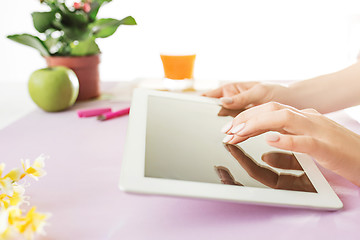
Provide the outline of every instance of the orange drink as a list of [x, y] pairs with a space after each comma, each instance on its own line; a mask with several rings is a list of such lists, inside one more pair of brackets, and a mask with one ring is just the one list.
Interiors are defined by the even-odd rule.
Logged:
[[166, 89], [172, 91], [182, 91], [189, 90], [193, 89], [193, 72], [195, 59], [196, 55], [194, 54], [181, 54], [177, 55], [173, 54], [160, 54], [161, 59], [163, 64], [165, 78], [163, 80], [163, 84]]
[[166, 78], [174, 80], [180, 80], [189, 79], [187, 80], [193, 79], [193, 75], [194, 63], [196, 55], [195, 54], [191, 55], [168, 55], [160, 54], [164, 69], [165, 77]]

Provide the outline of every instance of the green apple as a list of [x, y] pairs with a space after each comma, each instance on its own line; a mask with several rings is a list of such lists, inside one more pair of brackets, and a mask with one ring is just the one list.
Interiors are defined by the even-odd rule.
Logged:
[[79, 83], [75, 73], [71, 69], [61, 66], [57, 66], [48, 68], [40, 69], [32, 73], [29, 79], [28, 84], [28, 89], [31, 97], [34, 102], [41, 108], [46, 111], [50, 112], [54, 112], [63, 110], [73, 105], [77, 98], [79, 90]]

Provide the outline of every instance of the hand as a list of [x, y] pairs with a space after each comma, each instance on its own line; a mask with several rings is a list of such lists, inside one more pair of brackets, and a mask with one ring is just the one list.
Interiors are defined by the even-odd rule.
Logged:
[[[242, 167], [242, 168], [248, 172], [249, 176], [269, 187], [276, 189], [291, 190], [311, 192], [316, 192], [316, 191], [305, 173], [298, 176], [291, 174], [279, 174], [269, 167], [261, 166], [253, 159], [244, 152], [239, 146], [226, 144], [225, 147]], [[296, 159], [293, 154], [281, 152], [271, 152], [263, 154], [262, 160], [271, 166], [283, 169], [303, 170]], [[234, 178], [228, 169], [222, 166], [215, 167], [215, 168], [222, 183], [230, 185], [240, 185]]]
[[360, 186], [360, 136], [329, 119], [312, 109], [307, 109], [301, 110], [274, 102], [270, 102], [250, 109], [239, 114], [232, 122], [231, 126], [223, 131], [229, 135], [223, 141], [231, 144], [235, 144], [243, 141], [249, 138], [269, 131], [275, 131], [279, 133], [271, 133], [266, 136], [269, 145], [282, 149], [297, 152], [305, 153], [315, 158], [319, 164], [326, 168], [331, 170]]
[[271, 101], [280, 101], [280, 98], [286, 97], [289, 94], [286, 94], [288, 88], [284, 86], [280, 85], [259, 83], [260, 82], [240, 82], [238, 83], [232, 83], [224, 85], [214, 90], [204, 93], [203, 96], [216, 98], [220, 98], [223, 106], [228, 109], [244, 109], [249, 108], [255, 105], [259, 105]]

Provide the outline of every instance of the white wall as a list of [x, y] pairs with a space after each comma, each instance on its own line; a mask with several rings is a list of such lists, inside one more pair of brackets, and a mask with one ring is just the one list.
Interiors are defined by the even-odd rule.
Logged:
[[[115, 0], [101, 9], [99, 16], [119, 18], [131, 15], [137, 20], [139, 26], [121, 26], [115, 34], [107, 39], [99, 39], [98, 43], [102, 51], [101, 76], [103, 81], [122, 80], [129, 80], [139, 77], [163, 77], [163, 72], [159, 52], [170, 49], [196, 50], [197, 56], [194, 75], [196, 79], [223, 80], [267, 80], [302, 79], [337, 70], [353, 62], [360, 46], [360, 26], [358, 17], [360, 13], [360, 1], [352, 0], [254, 0], [250, 1], [232, 0], [129, 0], [125, 1]], [[0, 19], [0, 81], [26, 81], [31, 72], [39, 68], [45, 67], [44, 61], [36, 51], [30, 48], [13, 42], [5, 38], [5, 35], [24, 32], [35, 33], [29, 13], [43, 9], [37, 0], [13, 0], [2, 1]]]

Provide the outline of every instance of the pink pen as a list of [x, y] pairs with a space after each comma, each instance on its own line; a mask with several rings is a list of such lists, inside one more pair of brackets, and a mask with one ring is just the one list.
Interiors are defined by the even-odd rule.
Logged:
[[85, 117], [89, 117], [98, 116], [105, 113], [110, 112], [111, 112], [111, 108], [100, 108], [96, 109], [93, 109], [79, 110], [77, 113], [80, 118]]
[[115, 112], [108, 112], [101, 115], [99, 115], [97, 119], [102, 121], [107, 120], [118, 117], [129, 114], [130, 110], [130, 107], [126, 107], [128, 108], [125, 108]]

